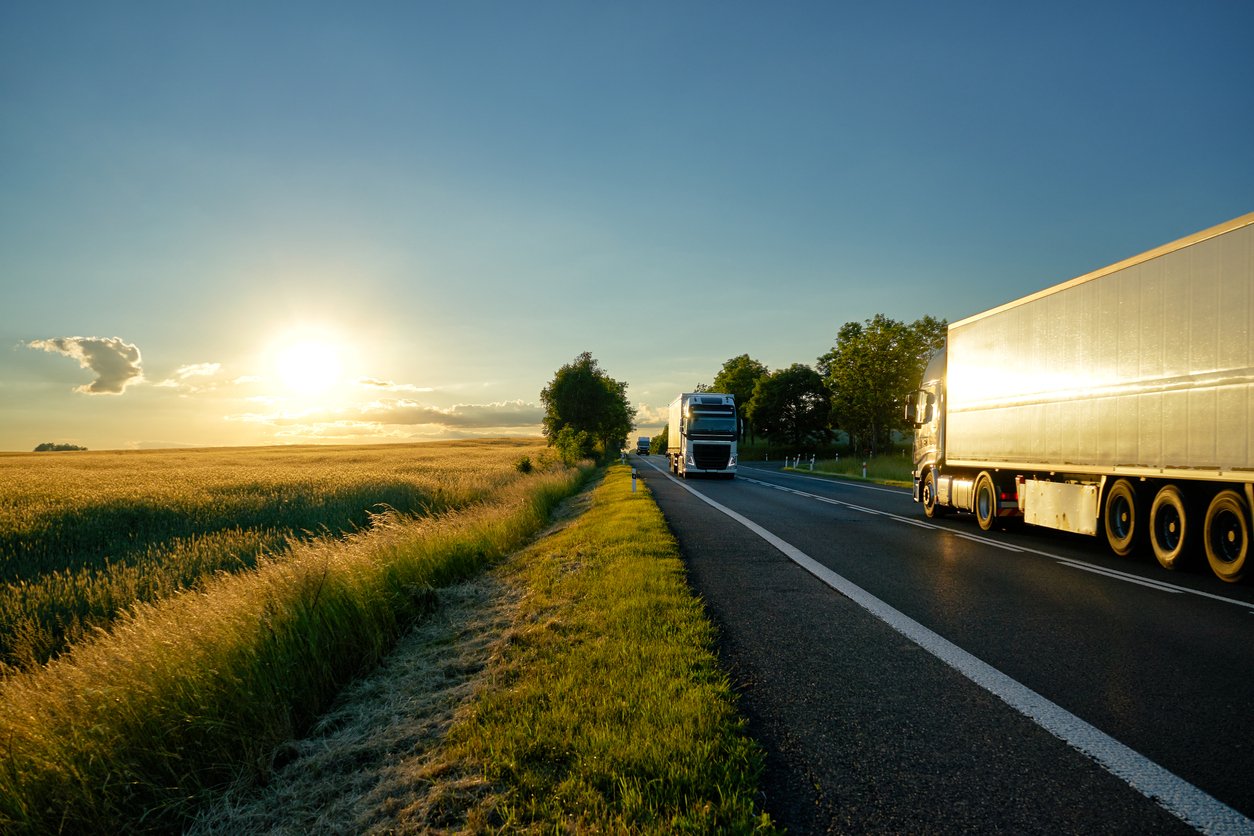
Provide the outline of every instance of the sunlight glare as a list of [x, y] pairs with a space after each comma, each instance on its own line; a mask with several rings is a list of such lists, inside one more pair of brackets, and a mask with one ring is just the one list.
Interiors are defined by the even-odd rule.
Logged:
[[304, 338], [282, 344], [277, 350], [274, 357], [275, 369], [279, 379], [286, 388], [298, 394], [310, 395], [324, 392], [338, 382], [343, 370], [342, 350], [334, 341], [318, 338]]

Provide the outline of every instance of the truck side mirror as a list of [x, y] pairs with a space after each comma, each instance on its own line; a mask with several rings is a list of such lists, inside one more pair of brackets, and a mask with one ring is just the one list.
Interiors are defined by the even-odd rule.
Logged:
[[931, 422], [933, 414], [934, 396], [924, 390], [916, 390], [906, 404], [905, 409], [905, 418], [906, 422], [918, 427]]

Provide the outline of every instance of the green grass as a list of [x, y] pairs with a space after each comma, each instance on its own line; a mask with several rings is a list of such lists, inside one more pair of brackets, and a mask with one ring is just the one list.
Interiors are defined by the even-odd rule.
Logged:
[[677, 545], [643, 484], [632, 494], [628, 466], [615, 465], [592, 495], [590, 507], [575, 523], [533, 545], [507, 565], [507, 579], [525, 589], [522, 600], [485, 688], [451, 731], [445, 757], [454, 771], [482, 773], [495, 790], [471, 811], [467, 824], [471, 830], [642, 832], [742, 832], [772, 830], [770, 819], [754, 805], [763, 758], [736, 712], [728, 680], [718, 667], [713, 648], [713, 628], [687, 587]]
[[[199, 804], [234, 782], [265, 780], [274, 748], [305, 730], [346, 682], [375, 665], [404, 629], [432, 605], [431, 588], [471, 576], [520, 547], [544, 525], [553, 506], [579, 488], [587, 472], [565, 470], [511, 478], [478, 506], [418, 520], [394, 513], [375, 518], [371, 527], [338, 539], [319, 538], [297, 543], [282, 558], [262, 558], [254, 570], [212, 576], [197, 588], [132, 607], [109, 628], [41, 668], [13, 673], [0, 683], [0, 832], [167, 832], [184, 826]], [[513, 470], [514, 452], [502, 452], [504, 467]]]
[[[866, 463], [866, 479], [877, 483], [896, 486], [908, 487], [912, 485], [912, 462], [909, 456], [898, 453], [873, 457], [842, 456], [838, 459], [819, 459], [815, 461], [814, 473], [839, 476], [856, 479], [862, 479], [863, 463]], [[808, 462], [803, 461], [800, 467], [796, 468], [799, 472], [809, 472]]]

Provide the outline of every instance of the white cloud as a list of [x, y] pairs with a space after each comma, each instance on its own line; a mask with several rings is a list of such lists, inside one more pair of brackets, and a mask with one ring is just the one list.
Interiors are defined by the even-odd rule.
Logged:
[[445, 438], [459, 436], [513, 434], [538, 435], [544, 414], [542, 406], [520, 400], [482, 404], [460, 404], [447, 408], [435, 407], [407, 399], [392, 399], [373, 402], [354, 408], [263, 413], [256, 412], [234, 416], [231, 420], [268, 425], [274, 428], [277, 436], [329, 439], [355, 437], [397, 438], [412, 437]]
[[153, 385], [158, 387], [179, 389], [184, 393], [191, 393], [216, 388], [215, 378], [222, 369], [221, 363], [198, 363], [181, 366], [170, 377]]
[[540, 424], [545, 416], [542, 405], [528, 403], [521, 400], [483, 404], [459, 404], [446, 409], [421, 404], [411, 400], [402, 399], [388, 402], [377, 402], [366, 407], [360, 419], [385, 424], [410, 425], [434, 424], [452, 428], [523, 427], [532, 427]]
[[667, 424], [669, 420], [669, 406], [663, 407], [654, 407], [642, 402], [637, 404], [637, 411], [635, 420], [635, 424], [639, 427], [661, 425]]
[[426, 393], [434, 391], [431, 387], [423, 387], [410, 384], [404, 384], [373, 378], [362, 378], [357, 381], [358, 385], [365, 388], [376, 389], [391, 392]]
[[175, 371], [174, 376], [182, 380], [194, 377], [208, 377], [216, 375], [221, 368], [221, 363], [198, 363], [181, 366]]
[[28, 341], [27, 347], [65, 355], [78, 361], [81, 367], [92, 371], [97, 377], [91, 383], [76, 387], [74, 391], [90, 394], [122, 394], [130, 384], [142, 381], [141, 355], [137, 346], [127, 343], [120, 338], [82, 337], [63, 337]]

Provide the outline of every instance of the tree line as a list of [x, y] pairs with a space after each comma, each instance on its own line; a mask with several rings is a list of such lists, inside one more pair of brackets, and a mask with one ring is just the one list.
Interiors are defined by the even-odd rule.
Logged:
[[[709, 385], [699, 384], [693, 390], [734, 394], [741, 423], [742, 441], [766, 440], [793, 448], [830, 442], [838, 429], [847, 433], [856, 453], [873, 455], [889, 448], [892, 430], [905, 430], [903, 403], [907, 395], [918, 386], [928, 358], [943, 345], [948, 322], [927, 315], [908, 324], [879, 314], [863, 322], [847, 322], [839, 329], [832, 348], [818, 357], [814, 366], [798, 363], [773, 371], [746, 353], [727, 360]], [[548, 441], [567, 462], [589, 457], [617, 455], [633, 428], [636, 414], [626, 395], [627, 383], [612, 379], [586, 351], [559, 369], [540, 395], [545, 411], [542, 428]]]
[[903, 407], [906, 396], [918, 386], [929, 356], [943, 346], [948, 321], [927, 315], [908, 324], [879, 314], [863, 322], [848, 322], [839, 329], [833, 347], [818, 358], [814, 366], [798, 363], [772, 371], [746, 353], [727, 360], [709, 385], [697, 388], [734, 394], [742, 423], [742, 441], [753, 441], [759, 437], [791, 447], [828, 443], [838, 429], [848, 434], [851, 448], [860, 454], [874, 455], [889, 448], [893, 430], [906, 430]]

